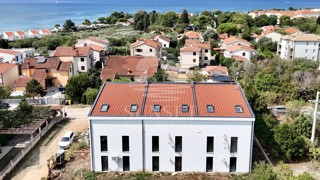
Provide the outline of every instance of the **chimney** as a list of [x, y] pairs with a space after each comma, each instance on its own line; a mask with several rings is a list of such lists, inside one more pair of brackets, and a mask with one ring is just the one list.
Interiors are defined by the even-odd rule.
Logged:
[[72, 50], [75, 50], [75, 45], [73, 45], [72, 48]]
[[190, 46], [193, 47], [193, 44], [191, 42]]
[[132, 72], [129, 68], [128, 70], [128, 74], [131, 74]]
[[76, 50], [75, 48], [76, 53], [77, 57], [79, 53], [77, 48]]

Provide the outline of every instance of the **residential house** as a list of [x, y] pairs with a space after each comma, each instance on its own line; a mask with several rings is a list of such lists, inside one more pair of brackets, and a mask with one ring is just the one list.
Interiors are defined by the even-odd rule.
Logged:
[[300, 30], [297, 29], [292, 27], [288, 27], [288, 28], [283, 29], [284, 33], [286, 33], [288, 35], [303, 34]]
[[30, 57], [34, 57], [35, 55], [35, 49], [33, 48], [15, 48], [11, 50], [17, 51], [22, 53], [23, 62], [25, 60], [23, 59]]
[[292, 60], [296, 58], [302, 58], [309, 59], [315, 61], [319, 61], [320, 59], [320, 53], [319, 49], [320, 45], [320, 36], [313, 34], [296, 34], [292, 35], [288, 35], [282, 36], [278, 44], [277, 53], [281, 57], [279, 58], [285, 59]]
[[10, 41], [12, 41], [16, 40], [16, 37], [13, 32], [4, 32], [3, 35], [3, 39]]
[[26, 90], [27, 83], [31, 81], [33, 79], [30, 77], [25, 76], [22, 76], [18, 77], [18, 78], [14, 84], [14, 91], [17, 92], [21, 92], [18, 94], [23, 94], [27, 91]]
[[27, 34], [22, 30], [17, 30], [19, 31], [15, 31], [14, 36], [15, 34], [16, 39], [22, 39], [27, 38]]
[[57, 47], [55, 53], [54, 52], [54, 57], [58, 57], [61, 61], [68, 62], [72, 62], [74, 67], [74, 72], [89, 72], [89, 70], [93, 68], [93, 50], [89, 47], [78, 47], [72, 46], [70, 47]]
[[265, 37], [269, 38], [274, 42], [279, 42], [281, 38], [282, 34], [281, 34], [277, 32], [274, 31], [270, 32], [264, 32]]
[[223, 66], [206, 66], [206, 71], [208, 74], [209, 75], [229, 75], [227, 67]]
[[250, 46], [240, 45], [233, 45], [231, 46], [227, 46], [227, 47], [224, 52], [224, 57], [228, 58], [232, 58], [236, 60], [236, 61], [245, 62], [250, 62], [251, 58], [255, 55], [255, 49], [251, 48]]
[[17, 79], [18, 79], [19, 74], [18, 69], [18, 65], [14, 64], [6, 63], [0, 63], [0, 86], [12, 86]]
[[23, 53], [22, 53], [18, 51], [6, 49], [0, 49], [0, 62], [17, 63], [23, 63], [24, 58], [23, 57]]
[[162, 48], [165, 48], [170, 47], [170, 39], [161, 35], [157, 35], [159, 36], [156, 36], [152, 39], [159, 42], [162, 44]]
[[253, 45], [246, 40], [241, 38], [240, 38], [236, 36], [232, 36], [228, 38], [223, 40], [221, 47], [221, 49], [225, 49], [229, 46], [240, 45], [248, 46], [249, 47]]
[[79, 47], [83, 47], [87, 46], [92, 48], [93, 52], [93, 57], [95, 62], [98, 61], [104, 61], [109, 53], [109, 41], [106, 39], [93, 37], [89, 37], [85, 39], [79, 39], [76, 45], [74, 46]]
[[191, 31], [187, 31], [189, 32], [185, 32], [185, 34], [183, 35], [185, 35], [187, 39], [196, 40], [202, 40], [203, 39], [201, 33], [199, 32]]
[[39, 31], [35, 29], [32, 29], [28, 31], [28, 37], [33, 38], [38, 38], [42, 37], [42, 36]]
[[181, 68], [184, 68], [182, 69], [198, 66], [205, 66], [209, 64], [210, 64], [211, 56], [211, 49], [210, 42], [197, 40], [191, 39], [186, 39], [185, 44], [185, 46], [180, 49], [180, 57], [181, 55], [180, 64]]
[[250, 173], [252, 165], [252, 153], [255, 117], [248, 103], [240, 85], [232, 83], [159, 83], [152, 84], [130, 83], [109, 83], [104, 83], [88, 116], [89, 122], [91, 170], [95, 172], [114, 171], [179, 172], [223, 172]]
[[41, 36], [41, 37], [53, 34], [47, 29], [40, 29], [39, 32]]
[[161, 54], [161, 49], [162, 43], [154, 40], [152, 39], [140, 39], [136, 42], [131, 44], [130, 47], [130, 55], [133, 56], [156, 56], [154, 57], [160, 58]]
[[131, 79], [132, 78], [137, 82], [144, 82], [155, 73], [157, 72], [159, 66], [159, 62], [156, 57], [152, 56], [146, 57], [148, 56], [110, 56], [107, 60], [105, 66], [102, 71], [101, 76], [102, 80], [104, 81], [108, 79], [113, 80], [114, 80], [116, 76], [123, 78], [123, 77]]
[[223, 40], [228, 38], [229, 37], [227, 33], [221, 33], [223, 34], [218, 34], [218, 38], [219, 38], [222, 43], [223, 41]]
[[[68, 79], [72, 77], [75, 73], [72, 64], [72, 62], [64, 62], [62, 61], [58, 58], [46, 58], [40, 57], [42, 58], [30, 58], [26, 59], [21, 68], [22, 70], [22, 75], [24, 76], [19, 77], [19, 81], [16, 86], [19, 90], [20, 91], [25, 91], [25, 87], [27, 86], [21, 82], [26, 82], [26, 80], [36, 79], [42, 86], [45, 90], [49, 87], [56, 86], [54, 87], [66, 86]], [[29, 79], [24, 77], [30, 77]]]

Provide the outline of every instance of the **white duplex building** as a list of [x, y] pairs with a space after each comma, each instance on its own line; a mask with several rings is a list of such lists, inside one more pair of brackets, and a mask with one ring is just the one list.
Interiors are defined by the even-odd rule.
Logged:
[[320, 50], [319, 52], [320, 46], [320, 36], [318, 36], [314, 34], [292, 34], [294, 35], [290, 35], [282, 36], [278, 44], [277, 52], [280, 57], [280, 58], [285, 59], [292, 60], [296, 58], [302, 58], [309, 59], [315, 61], [319, 61], [320, 59]]
[[92, 171], [152, 171], [173, 172], [177, 171], [190, 172], [236, 172], [247, 173], [251, 171], [253, 137], [255, 117], [247, 101], [241, 88], [238, 84], [230, 84], [206, 83], [202, 84], [184, 83], [162, 83], [151, 84], [129, 83], [104, 83], [96, 100], [88, 116], [89, 122], [91, 157], [91, 165]]

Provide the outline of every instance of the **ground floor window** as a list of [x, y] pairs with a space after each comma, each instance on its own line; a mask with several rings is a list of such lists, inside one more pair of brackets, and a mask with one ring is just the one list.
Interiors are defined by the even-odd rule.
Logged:
[[130, 160], [129, 156], [123, 156], [123, 171], [130, 171]]
[[232, 172], [236, 172], [236, 170], [237, 158], [235, 157], [230, 157], [230, 167], [229, 171]]
[[177, 172], [178, 171], [182, 171], [182, 157], [175, 157], [175, 171]]
[[159, 171], [159, 156], [153, 156], [152, 159], [152, 171]]
[[206, 160], [206, 172], [212, 172], [213, 170], [213, 157], [207, 157]]
[[103, 156], [101, 157], [102, 171], [108, 171], [108, 156]]

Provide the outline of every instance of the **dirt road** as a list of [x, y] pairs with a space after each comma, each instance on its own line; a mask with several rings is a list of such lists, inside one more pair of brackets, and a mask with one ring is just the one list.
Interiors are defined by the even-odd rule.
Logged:
[[78, 108], [70, 107], [66, 107], [66, 111], [70, 121], [66, 123], [61, 125], [53, 131], [47, 132], [50, 133], [45, 140], [40, 142], [34, 149], [30, 151], [29, 156], [25, 159], [20, 164], [12, 173], [10, 179], [17, 180], [23, 180], [27, 179], [34, 180], [38, 180], [42, 177], [47, 177], [47, 171], [48, 173], [47, 164], [47, 160], [50, 156], [54, 155], [58, 148], [58, 144], [60, 139], [66, 131], [70, 130], [76, 132], [83, 132], [87, 131], [88, 125], [87, 115], [91, 107]]

